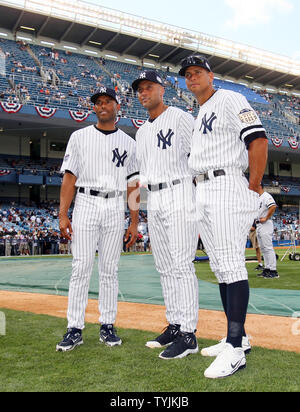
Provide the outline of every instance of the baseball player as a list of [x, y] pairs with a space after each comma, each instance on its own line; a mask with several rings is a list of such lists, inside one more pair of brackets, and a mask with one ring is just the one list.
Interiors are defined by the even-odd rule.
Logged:
[[256, 220], [257, 230], [257, 237], [260, 248], [264, 257], [264, 270], [259, 276], [266, 278], [279, 278], [277, 270], [277, 262], [272, 240], [274, 227], [273, 224], [272, 217], [277, 207], [276, 203], [274, 199], [269, 193], [265, 192], [263, 188], [263, 184], [261, 184], [259, 195], [260, 193], [259, 202], [259, 210], [258, 219]]
[[257, 261], [258, 261], [258, 266], [254, 269], [257, 270], [263, 270], [264, 267], [263, 266], [262, 261], [261, 250], [258, 243], [257, 236], [256, 227], [257, 229], [256, 221], [256, 219], [253, 223], [251, 228], [250, 229], [249, 238], [251, 242], [253, 248], [255, 249]]
[[[200, 107], [193, 134], [189, 164], [195, 175], [196, 189], [196, 208], [199, 221], [199, 232], [209, 259], [211, 268], [219, 282], [220, 294], [227, 320], [227, 337], [218, 344], [211, 347], [202, 349], [201, 354], [205, 356], [216, 356], [215, 360], [203, 374], [208, 378], [219, 378], [231, 375], [246, 365], [245, 353], [251, 349], [244, 327], [249, 297], [248, 275], [245, 265], [245, 249], [248, 233], [258, 211], [259, 186], [266, 167], [268, 143], [264, 129], [258, 117], [243, 95], [227, 90], [215, 90], [213, 86], [214, 75], [206, 58], [200, 55], [191, 55], [182, 61], [179, 74], [185, 77], [187, 88], [195, 95]], [[249, 183], [243, 174], [249, 165]]]
[[149, 234], [156, 267], [160, 275], [168, 325], [163, 333], [155, 339], [146, 343], [148, 348], [157, 348], [169, 346], [158, 356], [163, 359], [181, 358], [198, 352], [198, 346], [195, 334], [198, 318], [198, 284], [193, 263], [197, 244], [197, 235], [195, 221], [195, 213], [194, 188], [188, 162], [192, 132], [194, 127], [194, 118], [189, 114], [175, 107], [169, 107], [165, 105], [163, 99], [165, 91], [161, 77], [154, 71], [149, 70], [142, 72], [132, 85], [133, 90], [137, 92], [141, 105], [148, 110], [149, 119], [137, 132], [136, 136], [137, 146], [137, 156], [141, 177], [141, 183], [147, 184], [148, 192], [148, 220]]
[[[56, 347], [56, 351], [68, 351], [83, 343], [82, 334], [85, 322], [85, 312], [88, 299], [89, 283], [97, 248], [99, 255], [98, 265], [99, 273], [99, 283], [100, 341], [110, 346], [120, 345], [122, 341], [116, 334], [114, 326], [117, 310], [118, 285], [117, 270], [123, 242], [124, 228], [124, 203], [123, 194], [127, 187], [127, 193], [128, 199], [134, 199], [133, 192], [137, 191], [136, 144], [133, 139], [115, 126], [116, 117], [120, 108], [119, 99], [114, 90], [103, 87], [91, 98], [98, 119], [98, 123], [76, 131], [70, 137], [61, 169], [64, 174], [61, 190], [59, 219], [61, 235], [68, 239], [72, 239], [72, 251], [73, 255], [72, 274], [69, 287], [68, 306], [67, 316], [68, 320], [68, 329], [63, 339]], [[128, 247], [134, 245], [137, 235], [139, 194], [136, 203], [128, 201], [132, 222], [127, 231], [125, 238]], [[68, 213], [75, 191], [77, 191], [71, 226]]]

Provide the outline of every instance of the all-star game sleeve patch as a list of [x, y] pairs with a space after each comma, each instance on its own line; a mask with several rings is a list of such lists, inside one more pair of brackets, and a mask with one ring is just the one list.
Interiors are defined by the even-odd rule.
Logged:
[[251, 124], [255, 123], [258, 119], [258, 117], [255, 111], [250, 109], [244, 109], [239, 113], [238, 117], [239, 116], [241, 122], [247, 124]]

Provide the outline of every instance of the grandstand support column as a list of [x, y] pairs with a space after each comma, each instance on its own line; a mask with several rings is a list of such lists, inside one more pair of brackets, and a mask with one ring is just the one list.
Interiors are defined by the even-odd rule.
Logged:
[[40, 185], [31, 185], [29, 189], [29, 196], [30, 202], [32, 202], [36, 204], [39, 208], [40, 202]]
[[19, 182], [18, 187], [18, 205], [22, 204], [21, 203], [21, 185]]

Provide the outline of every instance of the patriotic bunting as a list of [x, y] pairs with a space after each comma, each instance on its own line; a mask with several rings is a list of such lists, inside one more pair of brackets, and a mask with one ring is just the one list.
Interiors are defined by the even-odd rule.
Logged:
[[12, 172], [10, 170], [2, 169], [4, 170], [0, 170], [0, 177], [3, 176], [8, 175]]
[[298, 149], [299, 145], [299, 143], [294, 137], [290, 137], [288, 140], [288, 142], [291, 148], [295, 150]]
[[18, 103], [4, 102], [0, 101], [0, 104], [3, 110], [8, 113], [16, 113], [20, 111], [23, 105]]
[[43, 107], [35, 106], [35, 108], [37, 112], [41, 117], [45, 118], [49, 118], [53, 116], [56, 112], [57, 109], [55, 108]]
[[147, 120], [135, 119], [131, 119], [133, 124], [135, 128], [139, 129], [146, 121]]
[[69, 115], [70, 113], [71, 118], [77, 122], [82, 122], [86, 120], [89, 117], [90, 113], [91, 112], [86, 112], [78, 110], [79, 111], [73, 110], [69, 110]]
[[274, 146], [278, 148], [283, 144], [283, 139], [277, 138], [273, 138], [271, 139]]

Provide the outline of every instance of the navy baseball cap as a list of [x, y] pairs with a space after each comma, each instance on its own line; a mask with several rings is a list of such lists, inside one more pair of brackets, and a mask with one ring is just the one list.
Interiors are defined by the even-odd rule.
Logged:
[[95, 104], [97, 101], [98, 97], [102, 95], [106, 95], [111, 97], [118, 103], [116, 104], [120, 104], [120, 99], [118, 95], [116, 94], [115, 90], [111, 89], [112, 88], [101, 87], [91, 98], [92, 103]]
[[210, 72], [212, 71], [209, 64], [207, 59], [204, 56], [200, 55], [191, 55], [181, 60], [180, 65], [181, 63], [181, 68], [179, 72], [179, 75], [184, 77], [185, 76], [185, 72], [188, 67], [195, 66], [201, 67], [209, 71]]
[[161, 84], [159, 85], [163, 86], [163, 81], [161, 77], [156, 71], [152, 70], [147, 70], [142, 72], [141, 72], [138, 79], [137, 79], [132, 83], [132, 87], [134, 91], [137, 91], [139, 84], [141, 81], [146, 80], [156, 83]]

